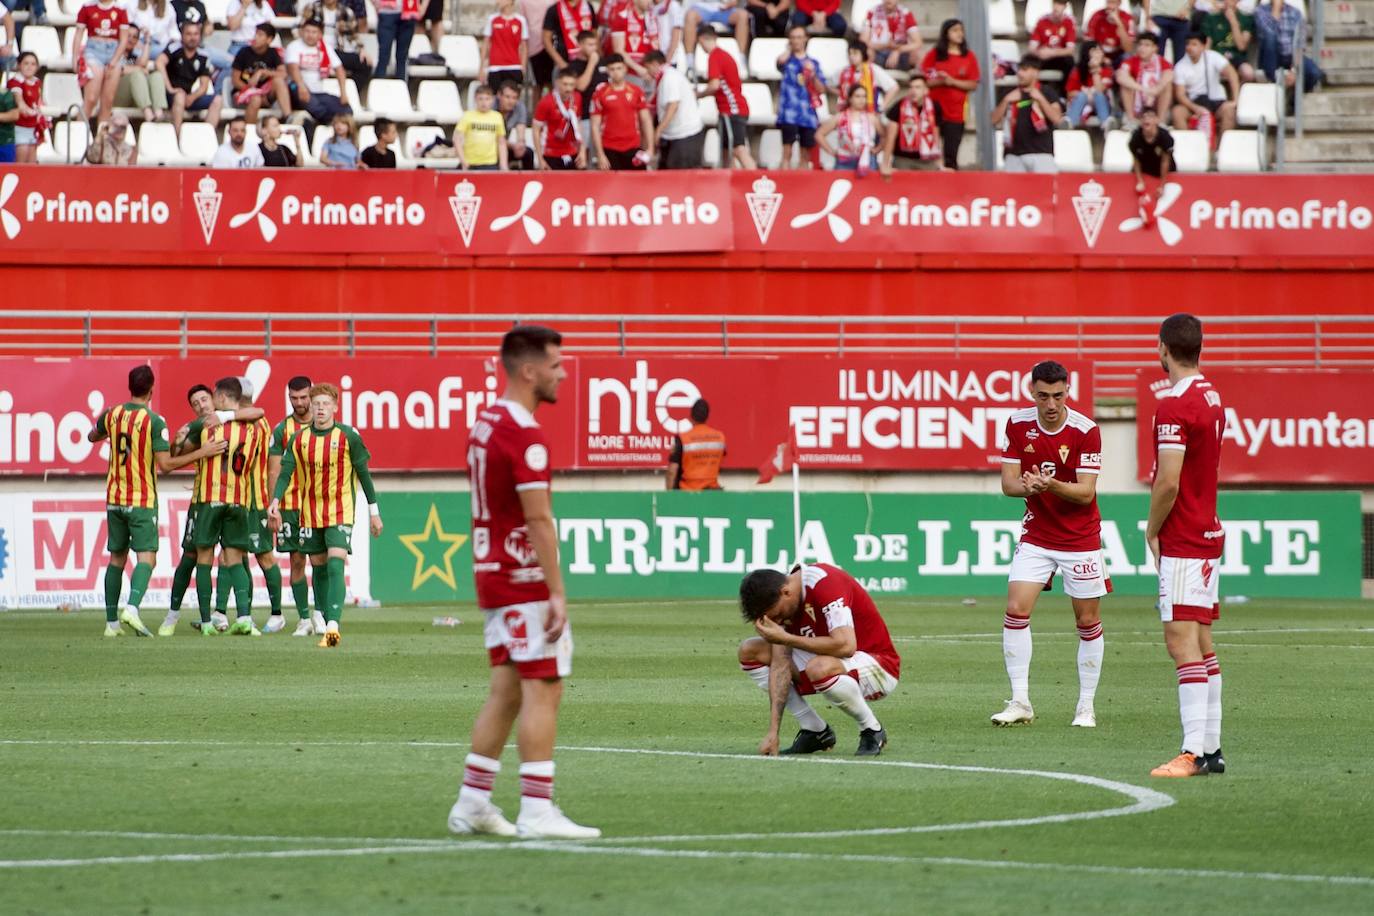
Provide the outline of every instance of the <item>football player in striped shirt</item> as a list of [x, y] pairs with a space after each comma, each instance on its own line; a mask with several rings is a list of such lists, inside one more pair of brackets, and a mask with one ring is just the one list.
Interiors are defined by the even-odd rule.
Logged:
[[[156, 475], [224, 452], [224, 444], [208, 443], [197, 451], [174, 458], [170, 454], [170, 442], [164, 419], [149, 409], [155, 380], [153, 370], [144, 364], [133, 369], [128, 374], [129, 401], [102, 411], [88, 437], [90, 443], [110, 439], [107, 478], [107, 549], [110, 557], [104, 579], [107, 623], [105, 637], [122, 636], [121, 621], [139, 636], [153, 636], [139, 617], [139, 608], [155, 565], [158, 546], [158, 501]], [[119, 607], [122, 580], [131, 548], [137, 558], [127, 602]]]
[[269, 511], [269, 521], [275, 530], [282, 524], [281, 502], [289, 485], [295, 485], [299, 498], [299, 541], [301, 551], [310, 557], [317, 603], [325, 606], [326, 628], [318, 647], [336, 647], [340, 640], [339, 624], [345, 593], [345, 559], [350, 554], [357, 485], [361, 484], [368, 503], [371, 535], [380, 536], [383, 526], [368, 465], [369, 453], [356, 429], [335, 422], [339, 396], [338, 388], [330, 384], [316, 384], [309, 390], [313, 424], [297, 432], [285, 448]]
[[[299, 534], [300, 528], [299, 494], [293, 478], [289, 481], [279, 509], [281, 520], [276, 536], [277, 552], [289, 554], [290, 585], [299, 620], [293, 636], [323, 635], [326, 627], [322, 604], [311, 614], [309, 583], [306, 576], [307, 558], [301, 547]], [[310, 378], [296, 375], [287, 382], [287, 393], [292, 412], [273, 428], [268, 451], [268, 495], [274, 493], [281, 474], [282, 458], [289, 443], [299, 431], [311, 424]]]
[[[266, 511], [268, 487], [270, 441], [272, 429], [264, 414], [253, 419], [261, 446], [253, 454], [249, 487], [248, 534], [249, 550], [256, 558], [263, 575], [270, 602], [270, 615], [263, 633], [275, 633], [285, 628], [282, 613], [282, 578], [274, 547], [273, 533], [269, 528]], [[241, 376], [242, 401], [251, 404], [255, 394], [251, 379]], [[246, 555], [243, 561], [251, 585], [251, 570]]]

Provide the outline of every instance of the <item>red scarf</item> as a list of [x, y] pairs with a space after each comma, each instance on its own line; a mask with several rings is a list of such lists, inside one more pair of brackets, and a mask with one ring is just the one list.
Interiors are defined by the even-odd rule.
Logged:
[[[1026, 95], [1030, 91], [1040, 89], [1040, 84], [1037, 80], [1032, 87], [1022, 90], [1022, 100], [1029, 103], [1032, 128], [1038, 133], [1043, 133], [1051, 127], [1037, 105]], [[1014, 135], [1019, 119], [1016, 114], [1019, 103], [1009, 105], [1005, 126], [1005, 147], [1009, 150], [1013, 147]]]
[[922, 160], [933, 160], [942, 158], [942, 144], [938, 130], [935, 105], [928, 95], [919, 105], [908, 96], [902, 99], [899, 111], [899, 148], [904, 152], [917, 153]]
[[861, 166], [865, 165], [876, 141], [876, 135], [868, 113], [847, 111], [839, 116], [837, 126], [840, 142], [836, 147], [842, 158], [857, 158]]
[[557, 5], [564, 48], [569, 61], [582, 58], [577, 39], [577, 34], [582, 31], [591, 31], [593, 26], [593, 18], [591, 6], [586, 0], [574, 0], [574, 5], [560, 0]]
[[626, 24], [625, 39], [625, 54], [637, 63], [642, 61], [643, 56], [658, 47], [658, 19], [651, 9], [642, 14], [631, 4], [624, 11]]

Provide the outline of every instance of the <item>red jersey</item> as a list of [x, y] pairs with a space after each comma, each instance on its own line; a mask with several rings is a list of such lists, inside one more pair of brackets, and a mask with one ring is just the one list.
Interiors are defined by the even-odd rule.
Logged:
[[902, 45], [908, 41], [911, 31], [918, 29], [916, 17], [908, 10], [900, 6], [890, 13], [881, 5], [868, 11], [865, 23], [869, 33], [869, 45]]
[[1052, 49], [1062, 49], [1074, 44], [1077, 36], [1075, 24], [1072, 18], [1066, 14], [1056, 23], [1051, 15], [1045, 15], [1039, 20], [1031, 34], [1030, 39], [1032, 47], [1044, 47]]
[[796, 10], [806, 15], [809, 20], [813, 14], [820, 12], [829, 15], [839, 12], [840, 0], [796, 0], [795, 6]]
[[[1101, 467], [1101, 433], [1094, 420], [1070, 408], [1066, 420], [1057, 432], [1051, 433], [1039, 425], [1036, 407], [1016, 411], [1008, 420], [1006, 431], [1007, 442], [1002, 458], [1003, 464], [1018, 464], [1023, 472], [1038, 468], [1043, 473], [1066, 483], [1077, 483], [1080, 474], [1099, 474]], [[1047, 492], [1027, 496], [1021, 541], [1049, 550], [1072, 552], [1096, 551], [1101, 548], [1101, 522], [1096, 498], [1087, 505], [1075, 504]]]
[[105, 8], [93, 3], [82, 7], [76, 18], [76, 24], [85, 26], [88, 38], [118, 41], [122, 28], [130, 24], [128, 14], [122, 6], [113, 5]]
[[872, 656], [884, 670], [894, 678], [900, 677], [900, 660], [885, 623], [868, 593], [853, 577], [838, 567], [826, 564], [801, 566], [803, 585], [803, 609], [788, 622], [785, 629], [792, 634], [809, 637], [826, 637], [835, 629], [851, 627], [855, 632], [856, 649]]
[[718, 46], [708, 55], [707, 80], [719, 80], [719, 86], [715, 94], [718, 111], [723, 115], [733, 115], [748, 118], [749, 108], [742, 91], [742, 83], [737, 63], [732, 54]]
[[[36, 111], [41, 107], [42, 82], [36, 77], [26, 81], [22, 76], [16, 75], [11, 77], [7, 84], [9, 89], [22, 96], [25, 104]], [[35, 114], [21, 117], [14, 123], [18, 126], [33, 129], [37, 128], [40, 116], [39, 112]]]
[[[1108, 19], [1108, 10], [1102, 9], [1095, 13], [1088, 22], [1085, 35], [1097, 43], [1109, 57], [1120, 51], [1122, 46], [1117, 26]], [[1126, 34], [1133, 38], [1136, 34], [1133, 17], [1123, 9], [1119, 9], [1118, 14], [1121, 23], [1125, 26]]]
[[[1085, 85], [1076, 66], [1070, 73], [1065, 84], [1065, 95], [1092, 87], [1091, 77]], [[1105, 64], [1097, 71], [1101, 79], [1103, 91], [1109, 91], [1115, 86], [1115, 72], [1109, 64]]]
[[533, 120], [544, 125], [544, 148], [542, 154], [549, 157], [576, 156], [579, 150], [580, 128], [578, 116], [580, 101], [574, 90], [572, 101], [562, 105], [556, 92], [549, 93], [540, 100], [534, 111]]
[[624, 55], [637, 63], [641, 62], [645, 54], [652, 50], [658, 49], [658, 16], [651, 10], [641, 14], [632, 3], [626, 3], [614, 16], [612, 24], [612, 34], [624, 36]]
[[496, 13], [489, 17], [482, 33], [489, 43], [488, 60], [489, 68], [505, 69], [521, 67], [521, 45], [528, 41], [529, 29], [525, 20], [520, 14], [513, 14], [509, 17]]
[[469, 437], [468, 457], [471, 494], [473, 568], [479, 607], [490, 609], [549, 599], [545, 578], [528, 536], [520, 491], [550, 488], [551, 478], [549, 453], [544, 433], [531, 413], [518, 403], [500, 399], [480, 413]]
[[602, 116], [602, 143], [607, 150], [624, 151], [640, 148], [643, 144], [639, 131], [638, 113], [649, 108], [643, 92], [637, 85], [627, 82], [617, 89], [610, 81], [598, 86], [592, 98], [591, 114]]
[[[970, 53], [959, 55], [951, 54], [943, 61], [937, 60], [937, 52], [933, 48], [925, 57], [921, 67], [928, 81], [940, 73], [957, 79], [979, 81], [980, 71], [976, 57]], [[930, 83], [929, 95], [939, 110], [943, 120], [955, 123], [964, 123], [967, 92], [952, 86]]]
[[1161, 554], [1174, 558], [1215, 559], [1223, 555], [1224, 531], [1217, 515], [1217, 495], [1222, 436], [1225, 428], [1225, 416], [1220, 395], [1208, 380], [1199, 375], [1186, 377], [1160, 395], [1154, 418], [1154, 439], [1157, 452], [1173, 450], [1185, 452], [1177, 498], [1160, 531]]

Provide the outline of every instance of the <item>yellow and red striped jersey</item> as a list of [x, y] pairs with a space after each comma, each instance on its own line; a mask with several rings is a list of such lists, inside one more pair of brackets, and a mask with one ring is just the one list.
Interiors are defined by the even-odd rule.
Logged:
[[250, 492], [251, 508], [258, 510], [266, 510], [269, 495], [267, 491], [269, 446], [272, 429], [264, 417], [253, 422], [257, 432], [259, 447], [255, 449], [251, 469]]
[[[282, 456], [297, 432], [309, 425], [309, 419], [303, 423], [292, 414], [283, 419], [272, 431], [269, 455]], [[279, 508], [283, 510], [299, 510], [299, 494], [294, 474], [280, 502]]]
[[107, 504], [112, 506], [157, 509], [156, 463], [155, 452], [169, 451], [170, 447], [165, 421], [145, 404], [130, 402], [107, 409], [96, 423], [109, 439], [109, 464], [107, 474]]
[[202, 420], [197, 420], [192, 424], [187, 441], [197, 446], [204, 442], [226, 441], [228, 449], [222, 454], [201, 459], [194, 501], [202, 503], [218, 503], [252, 507], [253, 486], [257, 450], [266, 451], [265, 424], [237, 420], [220, 424], [206, 431]]
[[350, 427], [337, 424], [323, 431], [307, 426], [300, 430], [287, 446], [288, 457], [293, 465], [294, 480], [289, 484], [298, 487], [301, 528], [312, 528], [343, 524], [352, 526], [355, 516], [355, 492], [359, 481], [355, 465], [365, 463], [369, 455], [358, 433]]

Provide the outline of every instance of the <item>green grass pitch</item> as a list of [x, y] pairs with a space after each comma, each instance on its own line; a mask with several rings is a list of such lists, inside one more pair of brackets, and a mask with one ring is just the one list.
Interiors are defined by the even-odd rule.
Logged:
[[[472, 607], [348, 610], [338, 651], [287, 636], [204, 640], [186, 627], [172, 640], [102, 640], [100, 614], [0, 614], [0, 913], [199, 914], [879, 912], [883, 913], [1194, 912], [1219, 913], [1374, 912], [1373, 623], [1367, 603], [1260, 601], [1226, 608], [1216, 634], [1225, 683], [1227, 775], [1180, 781], [1149, 779], [1148, 770], [1177, 751], [1176, 684], [1150, 601], [1117, 598], [1104, 603], [1107, 644], [1096, 731], [1069, 729], [1076, 693], [1074, 622], [1063, 596], [1045, 596], [1034, 617], [1033, 725], [997, 730], [986, 719], [1008, 696], [1000, 651], [1001, 601], [879, 599], [904, 659], [900, 690], [876, 706], [892, 742], [878, 763], [853, 762], [857, 726], [835, 710], [821, 710], [841, 736], [837, 751], [811, 760], [751, 758], [766, 722], [766, 698], [738, 671], [733, 648], [748, 632], [729, 601], [573, 604], [576, 658], [561, 721], [557, 798], [573, 818], [603, 827], [603, 841], [562, 847], [448, 839], [444, 822], [460, 778], [466, 734], [487, 681], [479, 619]], [[513, 749], [495, 796], [513, 818], [518, 805]], [[456, 630], [432, 627], [431, 617], [454, 612], [464, 620]]]

